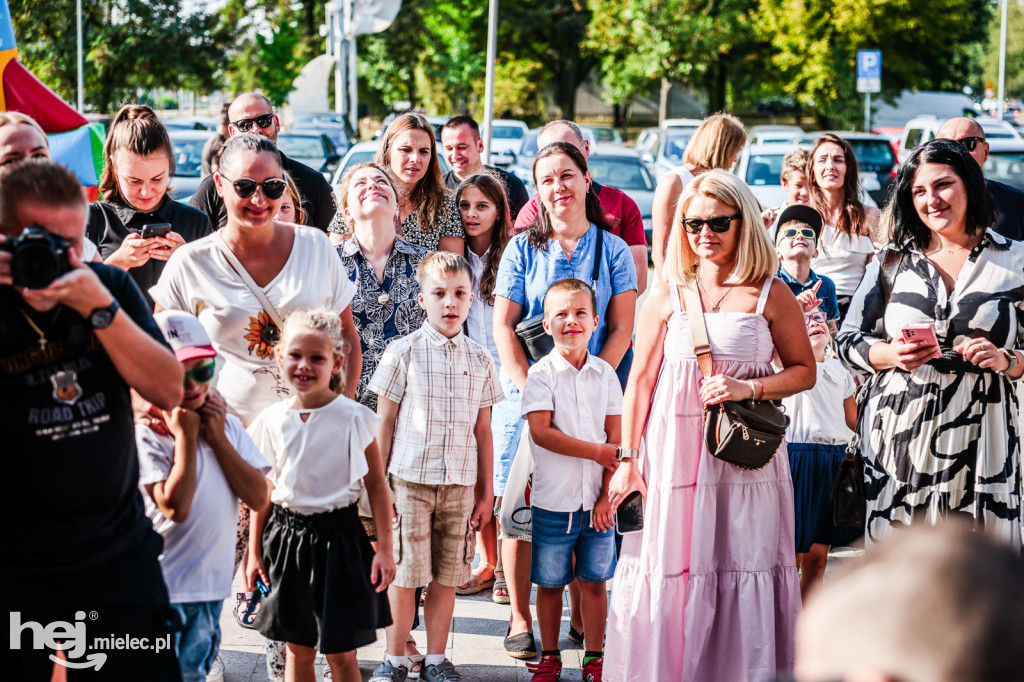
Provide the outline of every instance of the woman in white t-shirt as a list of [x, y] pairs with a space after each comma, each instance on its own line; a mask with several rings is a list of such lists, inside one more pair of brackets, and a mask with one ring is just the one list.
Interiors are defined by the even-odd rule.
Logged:
[[746, 133], [739, 119], [729, 114], [719, 113], [705, 119], [687, 144], [683, 158], [684, 164], [667, 173], [659, 179], [652, 206], [652, 226], [651, 249], [655, 273], [658, 278], [665, 261], [665, 255], [677, 202], [686, 186], [698, 175], [714, 168], [729, 169], [734, 166], [746, 141]]
[[[280, 335], [273, 317], [283, 318], [298, 308], [327, 308], [341, 316], [345, 342], [344, 376], [347, 395], [352, 396], [359, 379], [361, 354], [350, 306], [355, 288], [326, 236], [317, 229], [275, 221], [286, 186], [277, 148], [267, 139], [253, 134], [232, 137], [224, 146], [215, 181], [218, 194], [223, 197], [228, 215], [226, 227], [211, 235], [181, 247], [172, 256], [158, 282], [150, 291], [159, 309], [185, 310], [197, 316], [210, 336], [219, 359], [217, 388], [224, 396], [231, 411], [250, 424], [264, 408], [285, 398], [290, 392], [275, 361], [272, 349]], [[272, 309], [261, 302], [243, 275], [247, 276]]]
[[816, 140], [809, 157], [806, 174], [810, 179], [811, 205], [821, 213], [824, 223], [817, 256], [812, 259], [811, 268], [818, 275], [828, 276], [835, 284], [840, 314], [840, 325], [849, 307], [850, 301], [875, 251], [871, 237], [877, 227], [880, 213], [877, 208], [863, 206], [860, 200], [859, 168], [854, 151], [848, 142], [833, 133], [824, 133]]

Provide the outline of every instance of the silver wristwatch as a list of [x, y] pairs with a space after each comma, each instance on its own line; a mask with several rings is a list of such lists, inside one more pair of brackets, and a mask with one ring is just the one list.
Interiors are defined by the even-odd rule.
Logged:
[[619, 445], [616, 451], [616, 460], [620, 462], [626, 459], [634, 459], [639, 457], [639, 450], [632, 448], [625, 448]]
[[1000, 353], [1006, 356], [1008, 360], [1008, 365], [1006, 369], [1002, 370], [996, 370], [996, 373], [1000, 375], [1006, 375], [1013, 370], [1017, 363], [1018, 359], [1014, 351], [1009, 351], [1006, 349], [1000, 349]]

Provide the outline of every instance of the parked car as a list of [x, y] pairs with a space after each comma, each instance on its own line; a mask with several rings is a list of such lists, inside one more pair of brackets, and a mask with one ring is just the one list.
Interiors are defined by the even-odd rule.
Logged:
[[903, 127], [897, 126], [884, 126], [873, 128], [870, 133], [884, 137], [889, 141], [894, 153], [894, 157], [898, 157], [899, 149], [903, 131]]
[[642, 154], [642, 158], [648, 166], [656, 179], [660, 179], [663, 175], [683, 163], [683, 156], [686, 146], [693, 134], [695, 129], [668, 129], [661, 134], [654, 145]]
[[617, 144], [624, 144], [624, 139], [618, 130], [612, 126], [608, 125], [586, 124], [588, 125], [580, 125], [581, 130], [588, 131], [591, 133], [598, 144], [604, 144], [608, 143]]
[[[534, 193], [533, 162], [538, 150], [537, 138], [541, 128], [533, 128], [523, 138], [520, 146], [515, 153], [515, 161], [506, 170], [515, 175], [523, 182], [530, 194]], [[585, 141], [589, 143], [591, 149], [594, 149], [597, 142], [594, 138], [592, 131], [585, 127], [580, 127]]]
[[651, 215], [656, 182], [636, 151], [621, 145], [599, 144], [592, 148], [588, 162], [589, 170], [594, 180], [601, 184], [606, 184], [622, 191], [635, 201], [640, 211], [648, 243], [652, 241], [652, 226]]
[[[371, 162], [375, 159], [380, 143], [379, 139], [368, 141], [358, 142], [351, 147], [341, 160], [329, 181], [337, 198], [338, 190], [345, 173], [352, 167], [365, 162]], [[442, 174], [446, 174], [450, 169], [438, 147], [438, 157], [441, 167]]]
[[[926, 115], [917, 117], [909, 121], [904, 128], [898, 155], [900, 164], [904, 162], [914, 148], [935, 138], [938, 130], [948, 118], [940, 118], [933, 115]], [[1007, 139], [1021, 139], [1021, 135], [1015, 127], [1004, 121], [989, 117], [979, 117], [975, 120], [983, 128], [986, 140]]]
[[633, 147], [636, 151], [642, 155], [650, 150], [653, 146], [657, 144], [659, 139], [664, 132], [661, 128], [655, 127], [650, 127], [642, 130], [634, 142]]
[[[441, 134], [443, 127], [448, 121], [450, 117], [444, 116], [424, 115], [434, 130], [436, 141], [441, 142]], [[380, 128], [373, 135], [372, 140], [380, 139], [390, 123], [396, 119], [401, 114], [391, 113], [384, 119]]]
[[315, 133], [324, 134], [330, 139], [339, 155], [343, 155], [357, 139], [356, 135], [348, 124], [347, 117], [343, 114], [335, 112], [322, 112], [318, 113], [307, 113], [295, 115], [290, 128], [290, 132]]
[[[859, 165], [862, 185], [877, 205], [883, 206], [887, 203], [891, 185], [895, 180], [898, 163], [890, 141], [886, 137], [874, 134], [845, 131], [829, 131], [847, 141], [853, 149]], [[797, 144], [810, 149], [821, 132], [813, 132], [796, 139]]]
[[183, 130], [173, 129], [168, 131], [175, 159], [175, 173], [170, 184], [170, 194], [173, 200], [186, 202], [195, 194], [202, 179], [201, 171], [202, 167], [202, 152], [205, 144], [212, 135], [212, 131], [187, 129]]
[[660, 125], [661, 129], [679, 129], [677, 128], [687, 129], [692, 131], [699, 127], [703, 123], [703, 119], [687, 118], [671, 118], [667, 119], [664, 119]]
[[[799, 147], [810, 148], [810, 143], [805, 142], [753, 144], [745, 146], [741, 152], [734, 173], [745, 181], [764, 208], [779, 206], [788, 198], [781, 182], [781, 172], [785, 155]], [[861, 174], [861, 182], [864, 193], [860, 200], [867, 206], [877, 207], [878, 203], [874, 198], [880, 188], [878, 181], [873, 173]]]
[[1024, 140], [1016, 139], [994, 139], [989, 142], [989, 157], [983, 168], [986, 178], [1007, 184], [1024, 191]]
[[289, 133], [279, 133], [277, 145], [281, 152], [291, 159], [298, 161], [322, 173], [329, 181], [342, 158], [331, 141], [326, 135], [317, 133], [291, 132]]
[[[523, 140], [529, 132], [529, 128], [524, 122], [516, 120], [496, 119], [492, 121], [490, 151], [490, 165], [508, 168], [516, 163], [516, 155], [522, 145]], [[481, 136], [486, 140], [486, 123], [481, 129]]]
[[785, 125], [758, 125], [750, 128], [747, 134], [747, 140], [748, 144], [785, 143], [790, 142], [794, 139], [804, 135], [803, 129], [797, 126]]
[[168, 130], [216, 130], [219, 123], [218, 119], [214, 117], [184, 116], [178, 117], [170, 117], [162, 118], [161, 121]]

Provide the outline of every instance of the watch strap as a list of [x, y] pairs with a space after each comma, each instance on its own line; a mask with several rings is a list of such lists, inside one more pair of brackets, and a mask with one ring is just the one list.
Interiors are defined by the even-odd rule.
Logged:
[[[111, 325], [117, 312], [121, 306], [115, 297], [108, 306], [99, 307], [91, 311], [88, 318], [89, 322], [93, 329], [105, 329]], [[107, 313], [106, 320], [100, 319], [102, 313]]]

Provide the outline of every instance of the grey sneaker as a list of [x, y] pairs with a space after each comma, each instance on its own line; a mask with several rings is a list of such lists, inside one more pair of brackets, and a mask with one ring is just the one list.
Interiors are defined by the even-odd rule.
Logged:
[[463, 679], [454, 666], [447, 658], [441, 664], [429, 666], [425, 666], [421, 675], [421, 680], [428, 682], [461, 682]]
[[407, 680], [408, 670], [406, 666], [399, 666], [395, 667], [386, 661], [374, 670], [369, 682], [404, 682]]

